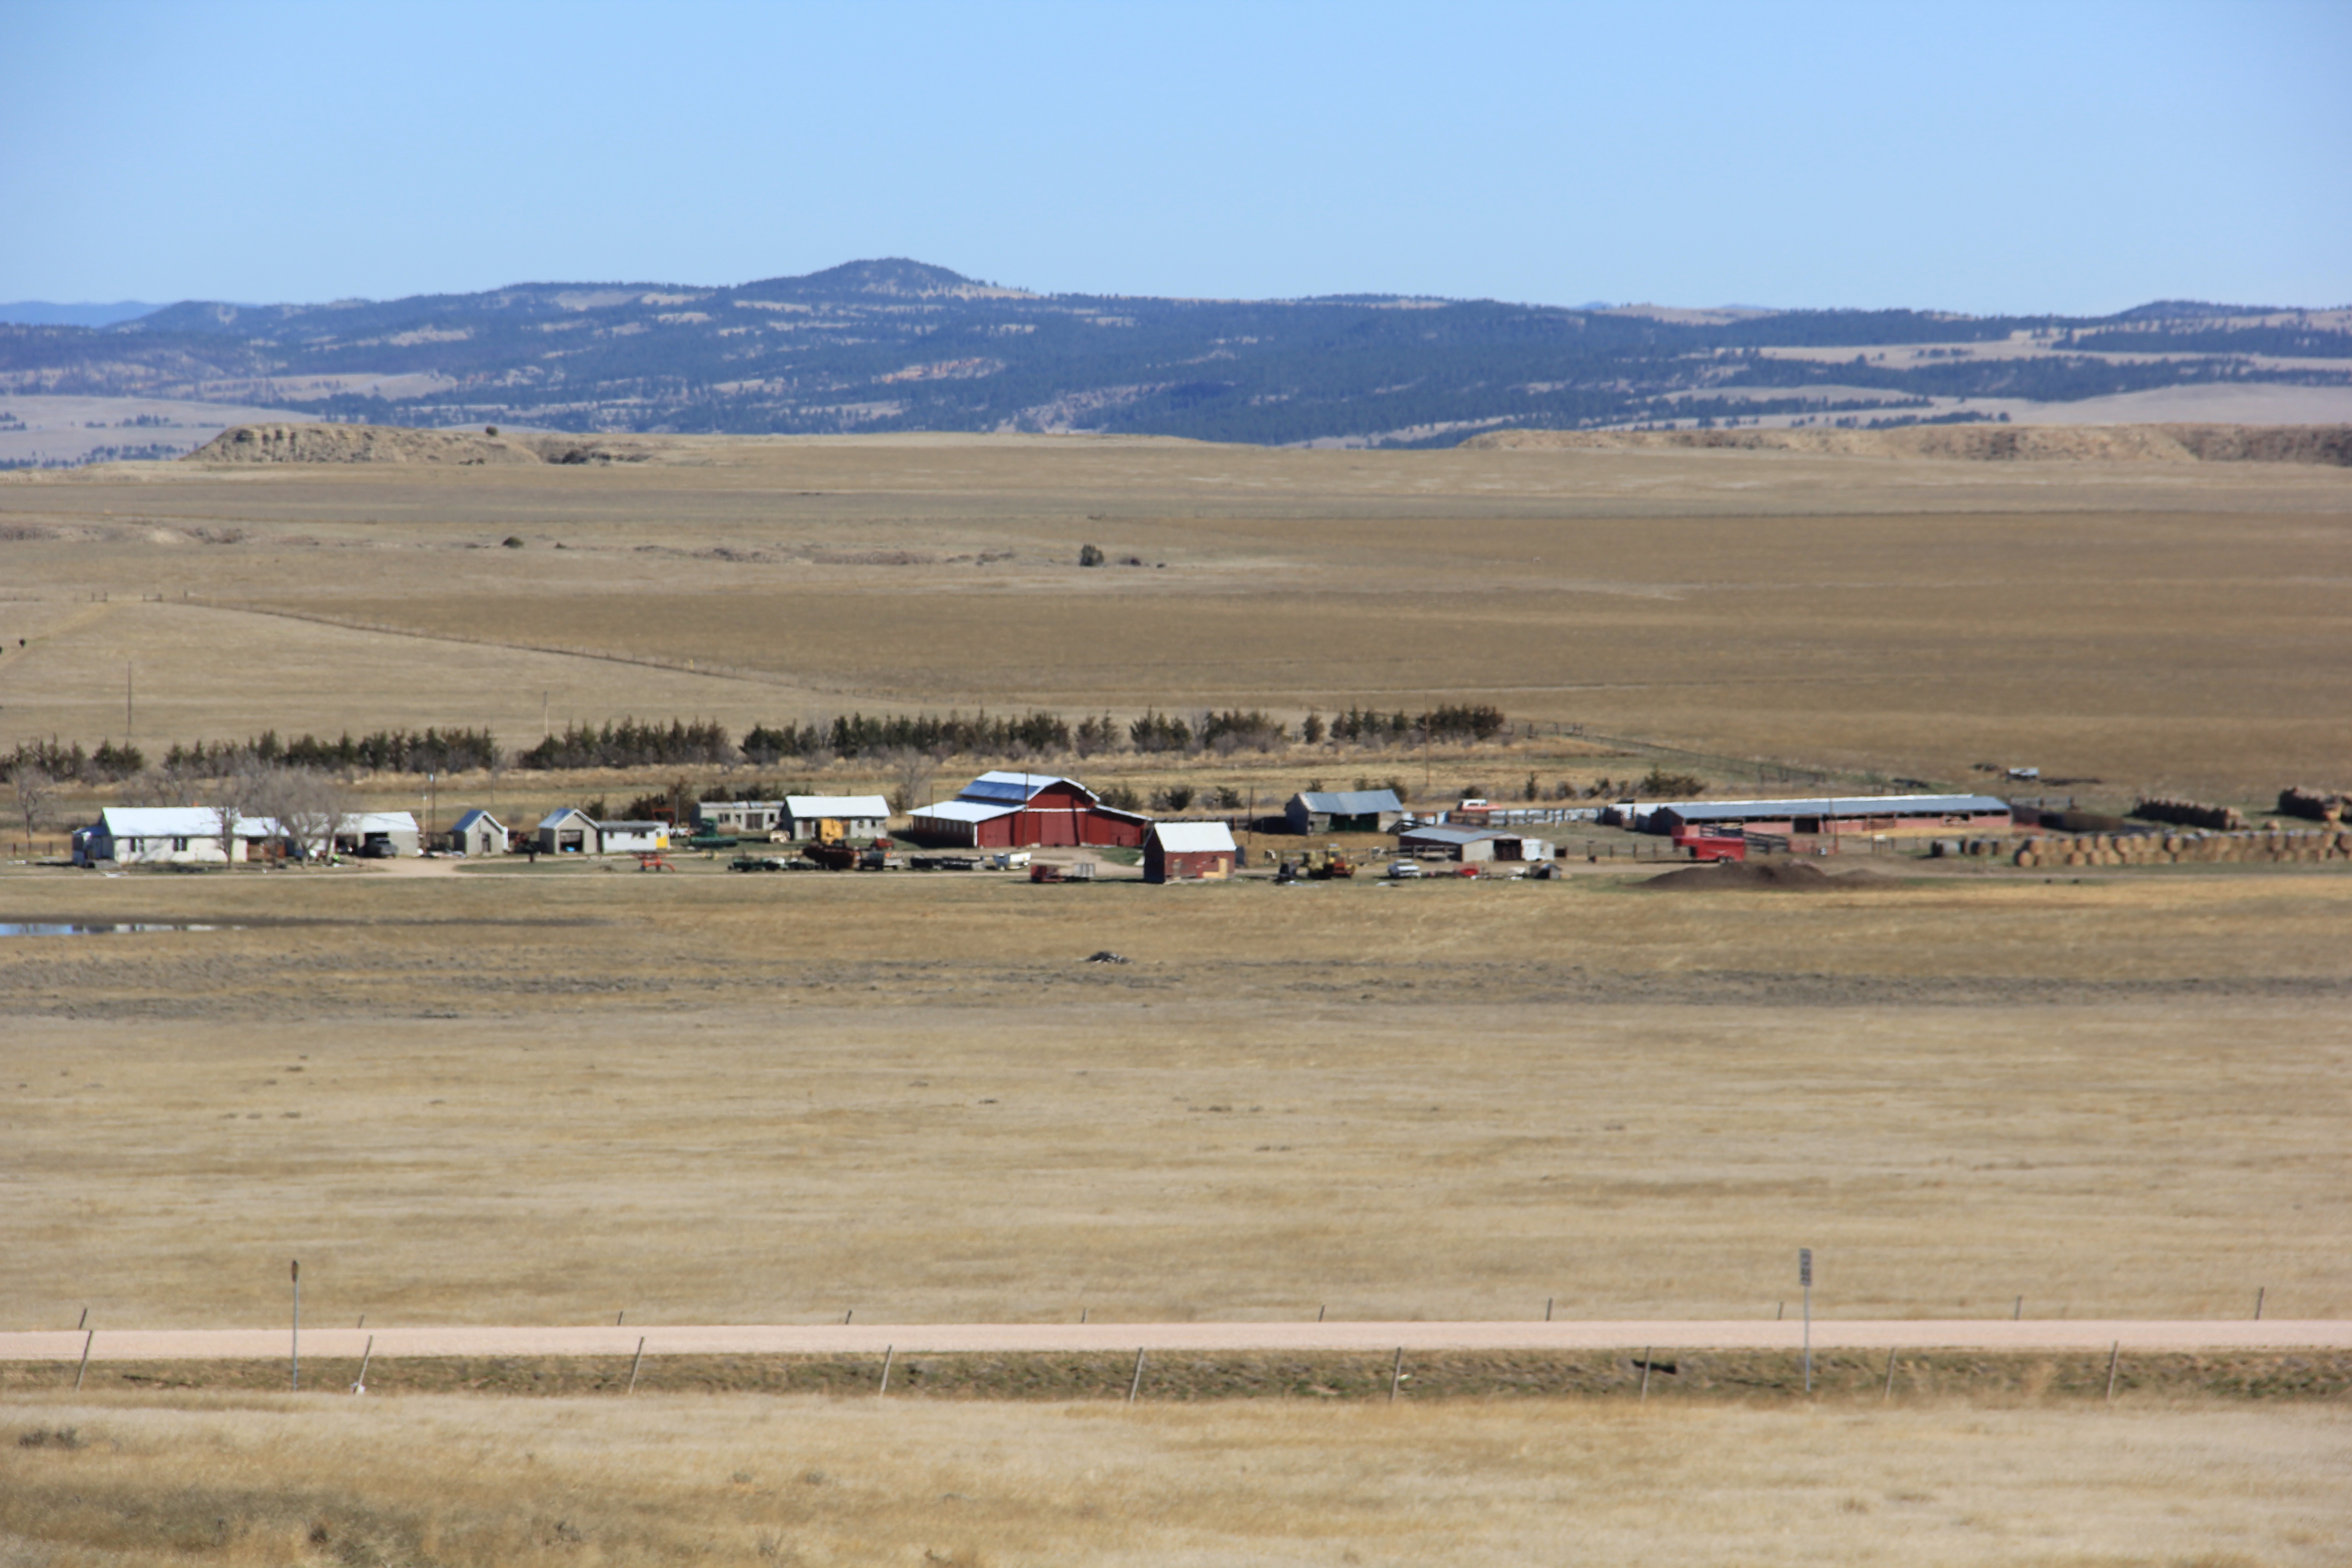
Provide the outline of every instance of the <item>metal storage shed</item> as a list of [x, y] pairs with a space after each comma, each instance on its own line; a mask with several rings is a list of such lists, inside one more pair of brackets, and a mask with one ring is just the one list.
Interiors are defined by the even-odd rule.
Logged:
[[1285, 816], [1291, 832], [1305, 835], [1338, 832], [1385, 832], [1392, 828], [1403, 815], [1403, 805], [1392, 789], [1335, 792], [1307, 791], [1295, 795], [1286, 805]]
[[450, 830], [450, 845], [457, 852], [470, 858], [505, 854], [509, 847], [508, 831], [489, 811], [473, 807], [461, 815]]
[[2011, 823], [2010, 805], [2000, 798], [1973, 795], [1919, 795], [1726, 801], [1679, 801], [1654, 804], [1638, 819], [1647, 832], [1671, 836], [1691, 827], [1727, 833], [1735, 831], [1791, 836], [1949, 834], [1957, 832], [2008, 832]]

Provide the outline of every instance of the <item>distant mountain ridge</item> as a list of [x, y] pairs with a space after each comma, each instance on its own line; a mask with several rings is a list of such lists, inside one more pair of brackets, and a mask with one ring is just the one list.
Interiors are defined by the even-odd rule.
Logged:
[[30, 301], [0, 302], [0, 323], [102, 327], [146, 316], [164, 307], [140, 301], [121, 301], [110, 303]]
[[1861, 426], [1998, 417], [1968, 405], [1990, 399], [2068, 401], [2209, 382], [2352, 386], [2352, 314], [2161, 301], [2106, 317], [1972, 317], [1937, 311], [1561, 307], [1376, 294], [1258, 301], [1034, 294], [907, 258], [879, 258], [725, 287], [641, 282], [528, 282], [478, 293], [257, 306], [187, 300], [107, 326], [0, 326], [0, 391], [160, 395], [300, 405], [332, 419], [404, 426], [501, 424], [583, 432], [819, 433], [929, 429], [1129, 432], [1274, 444], [1446, 445], [1486, 430], [1780, 422]]

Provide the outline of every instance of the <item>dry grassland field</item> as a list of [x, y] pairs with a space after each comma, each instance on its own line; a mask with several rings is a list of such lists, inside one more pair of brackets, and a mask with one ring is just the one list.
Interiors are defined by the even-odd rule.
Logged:
[[[573, 865], [125, 874], [0, 867], [0, 921], [190, 927], [0, 942], [0, 1330], [282, 1324], [298, 1256], [307, 1325], [607, 1324], [1272, 1321], [1764, 1318], [1797, 1310], [1794, 1250], [1813, 1247], [1822, 1318], [2232, 1319], [2352, 1312], [2352, 879], [2338, 863], [2024, 874], [1889, 860], [1826, 891], [1661, 891], [1605, 863], [1556, 882], [1041, 886], [987, 876], [734, 876], [694, 859], [669, 877]], [[0, 482], [0, 740], [119, 735], [129, 661], [141, 741], [483, 723], [515, 745], [567, 719], [711, 714], [732, 727], [880, 710], [1496, 705], [1521, 721], [1966, 785], [1979, 759], [2257, 804], [2284, 784], [2347, 785], [2352, 472], [2287, 465], [1935, 464], [1706, 453], [1278, 453], [1137, 441], [648, 442], [651, 461], [599, 468], [125, 468]], [[0, 1563], [719, 1562], [2332, 1563], [2352, 1556], [2342, 1377], [2266, 1394], [2142, 1389], [2112, 1404], [2013, 1364], [1980, 1389], [1839, 1384], [1809, 1405], [1779, 1373], [1719, 1402], [1517, 1395], [1167, 1402], [755, 1391], [763, 1378], [518, 1397], [435, 1391], [380, 1361], [367, 1399], [161, 1387], [101, 1357], [77, 1395], [71, 1364], [18, 1363], [0, 1384]], [[1649, 760], [1558, 739], [1434, 763], [1439, 784], [1550, 769], [1638, 773]], [[438, 808], [641, 791], [668, 780], [444, 779]], [[1265, 759], [1266, 789], [1417, 769], [1417, 754]], [[1150, 563], [1079, 570], [1081, 542]], [[421, 780], [361, 781], [412, 809]]]
[[[2257, 792], [2340, 770], [2352, 739], [2341, 695], [2352, 469], [2297, 464], [1934, 462], [1739, 452], [1284, 452], [1152, 440], [919, 437], [868, 440], [685, 438], [637, 444], [645, 461], [599, 465], [131, 466], [0, 482], [0, 640], [28, 643], [0, 664], [0, 710], [11, 733], [121, 734], [127, 666], [136, 673], [140, 737], [468, 723], [525, 744], [552, 721], [702, 712], [735, 727], [875, 709], [1264, 707], [1282, 712], [1492, 700], [1517, 719], [1959, 783], [1980, 760], [2195, 794]], [[1144, 566], [1076, 567], [1083, 542]]]
[[[59, 1405], [82, 1447], [0, 1447], [0, 1532], [19, 1562], [265, 1563], [1104, 1563], [1127, 1565], [1697, 1563], [2038, 1565], [2341, 1563], [2341, 1475], [2352, 1459], [2352, 1426], [2340, 1409], [2148, 1408], [2060, 1412], [2014, 1405], [1780, 1412], [1454, 1403], [1428, 1405], [1022, 1406], [657, 1396], [597, 1404], [427, 1397], [371, 1401], [152, 1394]], [[41, 1542], [62, 1537], [87, 1543], [50, 1557]]]

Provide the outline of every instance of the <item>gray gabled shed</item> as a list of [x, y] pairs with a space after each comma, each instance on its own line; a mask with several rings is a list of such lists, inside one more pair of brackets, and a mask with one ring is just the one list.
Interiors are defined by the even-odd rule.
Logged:
[[469, 858], [506, 854], [509, 847], [509, 832], [488, 809], [474, 808], [467, 811], [458, 818], [450, 830], [450, 847]]
[[1336, 832], [1385, 832], [1393, 828], [1403, 814], [1403, 805], [1393, 789], [1334, 792], [1310, 791], [1296, 794], [1286, 805], [1285, 816], [1291, 832], [1303, 835]]

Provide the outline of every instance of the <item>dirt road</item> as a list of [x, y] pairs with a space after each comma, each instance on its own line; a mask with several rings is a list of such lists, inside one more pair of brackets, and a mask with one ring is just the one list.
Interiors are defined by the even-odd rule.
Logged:
[[[903, 1352], [1422, 1352], [1634, 1349], [1796, 1350], [1802, 1342], [1802, 1323], [1792, 1320], [1452, 1322], [971, 1324], [862, 1324], [804, 1326], [304, 1327], [299, 1342], [304, 1355], [357, 1357], [372, 1338], [375, 1358], [505, 1355], [633, 1355], [642, 1337], [646, 1354], [879, 1354], [890, 1347]], [[2278, 1319], [2231, 1321], [1955, 1320], [1816, 1321], [1811, 1328], [1814, 1350], [1907, 1349], [2020, 1352], [2105, 1350], [2115, 1344], [2138, 1352], [2352, 1348], [2352, 1321]], [[100, 1330], [89, 1342], [92, 1361], [245, 1360], [287, 1354], [289, 1328], [187, 1330]], [[75, 1361], [84, 1352], [85, 1332], [68, 1330], [0, 1333], [0, 1361]]]

